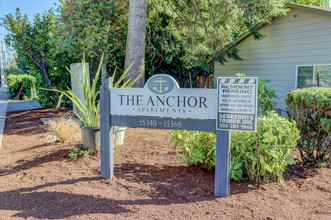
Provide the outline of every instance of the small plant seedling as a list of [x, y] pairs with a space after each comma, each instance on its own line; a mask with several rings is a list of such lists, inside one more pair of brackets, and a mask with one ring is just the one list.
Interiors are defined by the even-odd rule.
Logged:
[[86, 148], [82, 145], [79, 146], [79, 147], [71, 149], [69, 151], [68, 157], [72, 160], [74, 160], [78, 158], [79, 157], [84, 156], [82, 157], [87, 157], [91, 155], [91, 156], [97, 154], [97, 151], [96, 151], [89, 149]]

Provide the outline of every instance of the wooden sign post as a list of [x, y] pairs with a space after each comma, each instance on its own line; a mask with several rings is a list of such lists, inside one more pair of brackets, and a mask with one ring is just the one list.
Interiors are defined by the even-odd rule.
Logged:
[[112, 88], [112, 80], [110, 78], [103, 83], [101, 87], [100, 98], [100, 126], [101, 144], [100, 148], [101, 158], [101, 177], [106, 178], [112, 178], [114, 174], [113, 165], [113, 126], [139, 127], [148, 128], [203, 131], [212, 132], [217, 132], [216, 151], [215, 188], [215, 196], [229, 196], [230, 176], [229, 170], [230, 166], [229, 150], [230, 138], [229, 131], [215, 130], [219, 124], [215, 120], [220, 117], [217, 113], [217, 100], [218, 94], [216, 89], [192, 89], [180, 88], [175, 80], [168, 75], [160, 74], [152, 77], [148, 80], [143, 88]]

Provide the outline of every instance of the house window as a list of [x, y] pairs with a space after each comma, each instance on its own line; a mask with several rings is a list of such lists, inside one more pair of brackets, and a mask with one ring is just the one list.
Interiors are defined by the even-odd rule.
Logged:
[[331, 87], [331, 65], [312, 65], [310, 66], [298, 66], [297, 71], [297, 88], [305, 88], [314, 86], [321, 87]]

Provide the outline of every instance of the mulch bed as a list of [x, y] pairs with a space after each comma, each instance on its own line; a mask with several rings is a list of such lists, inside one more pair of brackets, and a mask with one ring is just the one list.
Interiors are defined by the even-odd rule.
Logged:
[[[11, 113], [7, 114], [3, 143], [0, 152], [0, 219], [301, 219], [330, 219], [331, 213], [331, 169], [307, 167], [296, 165], [290, 166], [285, 174], [285, 186], [274, 183], [260, 185], [253, 182], [237, 181], [231, 181], [231, 196], [224, 198], [217, 198], [213, 197], [214, 179], [214, 172], [205, 170], [199, 167], [187, 167], [176, 160], [175, 152], [169, 144], [170, 134], [168, 130], [133, 128], [127, 128], [124, 146], [116, 148], [116, 153], [114, 157], [115, 176], [112, 180], [100, 178], [100, 160], [99, 155], [70, 160], [68, 156], [68, 151], [81, 143], [48, 144], [46, 126], [38, 119], [59, 116], [65, 113], [65, 109], [58, 110], [42, 109]], [[249, 184], [253, 185], [257, 188], [249, 188]]]

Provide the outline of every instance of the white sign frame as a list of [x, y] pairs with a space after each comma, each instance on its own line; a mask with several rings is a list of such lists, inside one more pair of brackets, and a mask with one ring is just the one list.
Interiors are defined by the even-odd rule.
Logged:
[[[158, 74], [157, 77], [153, 77], [148, 80], [143, 88], [112, 88], [110, 92], [111, 107], [110, 114], [115, 115], [138, 116], [162, 117], [175, 118], [207, 119], [216, 119], [216, 105], [217, 93], [216, 89], [196, 89], [180, 88], [175, 80], [168, 75], [162, 74]], [[163, 85], [162, 82], [166, 84], [170, 86]], [[157, 78], [161, 79], [157, 82]], [[153, 93], [153, 89], [157, 91]], [[155, 85], [155, 82], [160, 84]]]

